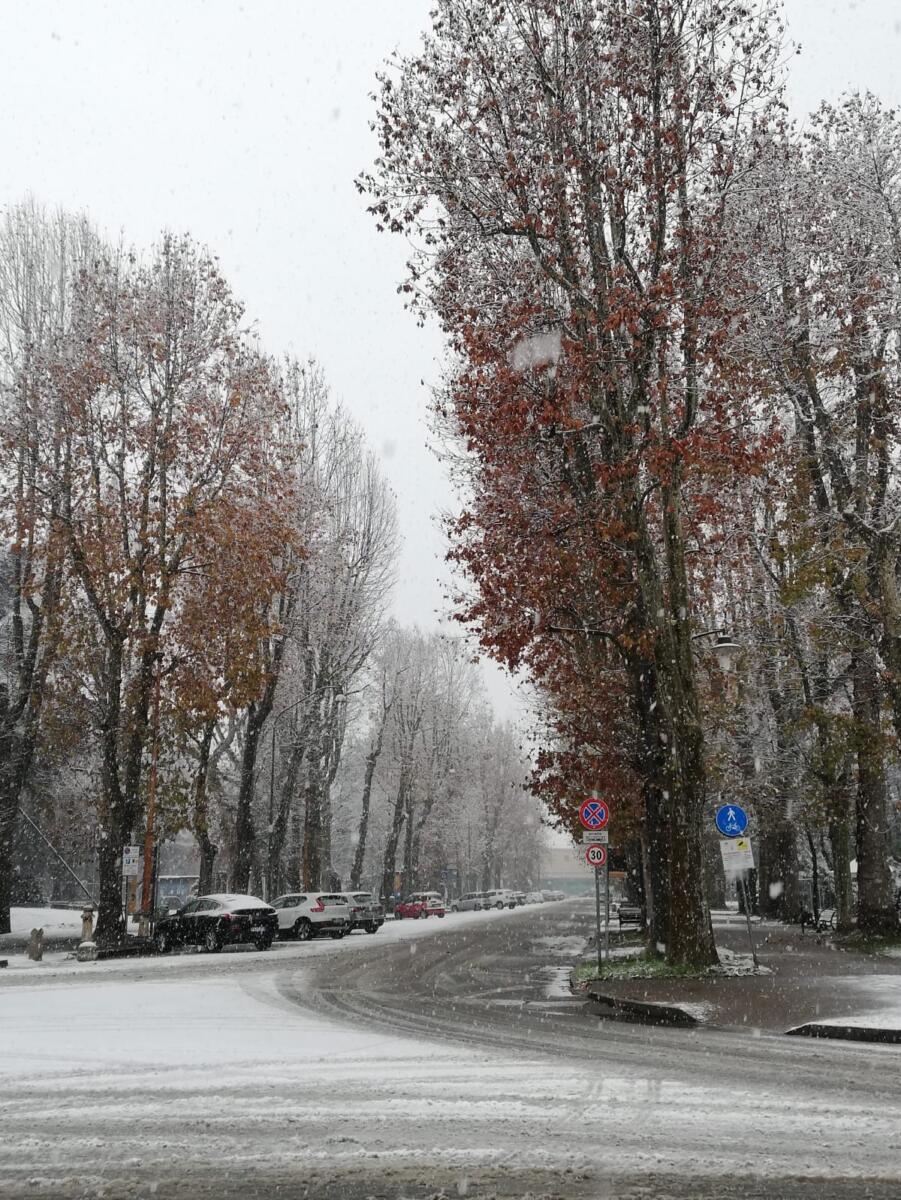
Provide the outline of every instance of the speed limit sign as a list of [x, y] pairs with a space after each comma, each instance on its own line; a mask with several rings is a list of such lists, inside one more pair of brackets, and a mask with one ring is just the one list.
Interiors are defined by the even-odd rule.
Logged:
[[606, 865], [607, 859], [607, 849], [604, 845], [598, 844], [591, 844], [586, 848], [585, 859], [589, 866], [596, 868], [600, 868]]

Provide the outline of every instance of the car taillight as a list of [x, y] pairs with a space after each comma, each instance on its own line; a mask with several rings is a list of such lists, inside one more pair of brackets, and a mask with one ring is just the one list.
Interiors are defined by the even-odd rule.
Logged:
[[225, 921], [229, 921], [233, 919], [233, 915], [230, 913], [222, 914], [221, 919]]
[[320, 913], [324, 911], [324, 905], [321, 900], [312, 905], [311, 906], [311, 911], [315, 912]]

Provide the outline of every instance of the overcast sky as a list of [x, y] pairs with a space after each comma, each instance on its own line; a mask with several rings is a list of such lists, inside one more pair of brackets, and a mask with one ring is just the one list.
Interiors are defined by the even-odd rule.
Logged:
[[[426, 388], [440, 377], [442, 347], [435, 329], [419, 329], [395, 291], [403, 272], [404, 248], [401, 240], [377, 235], [352, 182], [374, 155], [369, 94], [378, 65], [395, 48], [412, 49], [426, 21], [431, 0], [210, 0], [7, 2], [3, 7], [4, 101], [0, 108], [0, 200], [14, 202], [29, 192], [48, 204], [86, 211], [104, 231], [146, 245], [164, 228], [190, 233], [212, 248], [270, 351], [317, 356], [333, 388], [365, 428], [397, 493], [404, 548], [394, 609], [402, 621], [432, 627], [444, 611], [440, 579], [447, 579], [436, 513], [453, 502], [440, 466], [426, 449]], [[849, 87], [868, 88], [899, 105], [900, 0], [786, 0], [790, 33], [803, 52], [791, 61], [790, 99], [797, 116]], [[509, 693], [497, 673], [486, 674], [498, 708], [510, 710]]]

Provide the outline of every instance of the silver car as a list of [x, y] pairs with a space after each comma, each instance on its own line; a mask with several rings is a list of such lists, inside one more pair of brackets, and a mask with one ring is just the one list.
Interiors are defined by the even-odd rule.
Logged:
[[450, 907], [452, 911], [456, 912], [479, 911], [486, 909], [490, 906], [485, 893], [481, 892], [471, 892], [465, 894], [460, 898], [453, 901]]

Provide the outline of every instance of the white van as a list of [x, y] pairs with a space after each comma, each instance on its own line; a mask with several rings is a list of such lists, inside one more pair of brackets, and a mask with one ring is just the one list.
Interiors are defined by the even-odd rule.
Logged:
[[486, 894], [482, 892], [471, 892], [465, 894], [460, 898], [453, 901], [451, 905], [452, 911], [459, 912], [480, 911], [491, 906], [487, 899]]
[[512, 909], [516, 907], [516, 897], [514, 892], [509, 889], [493, 889], [484, 893], [483, 907], [488, 908], [502, 909], [505, 907]]

